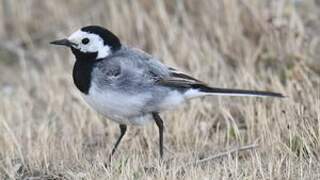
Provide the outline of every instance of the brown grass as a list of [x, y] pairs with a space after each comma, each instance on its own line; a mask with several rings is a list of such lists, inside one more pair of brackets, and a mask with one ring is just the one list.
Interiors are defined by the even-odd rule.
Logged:
[[[319, 35], [320, 30], [318, 1], [252, 0], [184, 0], [131, 1], [125, 0], [92, 1], [76, 0], [27, 0], [2, 0], [0, 8], [0, 72], [0, 179], [30, 178], [49, 179], [213, 179], [320, 179], [319, 157], [320, 153], [320, 63], [318, 55], [320, 51]], [[164, 62], [185, 71], [214, 86], [278, 91], [288, 95], [288, 99], [209, 97], [195, 100], [175, 111], [163, 114], [166, 126], [165, 137], [165, 162], [159, 165], [158, 144], [158, 133], [155, 125], [140, 127], [129, 127], [129, 132], [120, 146], [112, 166], [105, 169], [104, 164], [119, 132], [117, 125], [100, 117], [81, 100], [80, 94], [72, 83], [71, 72], [74, 59], [69, 51], [52, 47], [47, 43], [52, 40], [66, 36], [80, 27], [89, 24], [100, 24], [115, 32], [125, 43], [141, 48], [158, 57]], [[246, 144], [259, 144], [256, 149], [244, 151], [195, 165], [181, 167], [200, 158], [205, 158]]]

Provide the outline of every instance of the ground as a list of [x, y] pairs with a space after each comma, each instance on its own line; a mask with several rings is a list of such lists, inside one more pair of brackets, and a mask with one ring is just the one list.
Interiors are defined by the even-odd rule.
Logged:
[[[0, 103], [0, 179], [261, 179], [320, 179], [319, 156], [320, 152], [320, 62], [317, 55], [320, 51], [319, 35], [320, 31], [320, 3], [316, 0], [260, 0], [204, 0], [200, 1], [190, 0], [127, 1], [123, 0], [97, 1], [73, 0], [68, 1], [34, 0], [23, 1], [13, 0], [2, 0], [0, 8]], [[215, 87], [221, 87], [276, 91], [285, 94], [287, 98], [207, 97], [191, 101], [177, 110], [161, 114], [165, 123], [165, 152], [164, 161], [160, 162], [158, 151], [158, 133], [155, 123], [142, 127], [130, 127], [110, 166], [105, 166], [113, 144], [120, 133], [117, 124], [101, 117], [86, 105], [72, 81], [71, 73], [74, 59], [69, 50], [50, 46], [49, 42], [66, 36], [81, 27], [90, 24], [102, 25], [114, 32], [122, 39], [123, 43], [140, 48], [160, 58], [162, 62], [188, 73]], [[192, 163], [213, 156], [220, 156], [204, 162]], [[241, 147], [248, 145], [252, 147], [241, 151]]]

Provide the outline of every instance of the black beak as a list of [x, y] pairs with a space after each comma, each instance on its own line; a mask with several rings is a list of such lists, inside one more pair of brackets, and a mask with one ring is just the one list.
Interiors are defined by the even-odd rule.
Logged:
[[60, 45], [70, 47], [72, 47], [72, 45], [76, 45], [76, 44], [71, 42], [67, 39], [60, 39], [62, 40], [58, 40], [50, 42], [50, 44], [56, 45]]

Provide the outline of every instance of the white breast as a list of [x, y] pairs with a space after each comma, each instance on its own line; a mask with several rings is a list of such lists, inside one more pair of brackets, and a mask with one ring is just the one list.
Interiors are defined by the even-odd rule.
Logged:
[[90, 89], [88, 95], [84, 95], [85, 100], [92, 108], [106, 117], [119, 123], [130, 124], [137, 124], [132, 121], [148, 121], [143, 117], [142, 111], [145, 106], [147, 102], [151, 97], [151, 94], [147, 93], [140, 94], [134, 95], [125, 94], [120, 92], [108, 90], [103, 90], [96, 87], [93, 83]]

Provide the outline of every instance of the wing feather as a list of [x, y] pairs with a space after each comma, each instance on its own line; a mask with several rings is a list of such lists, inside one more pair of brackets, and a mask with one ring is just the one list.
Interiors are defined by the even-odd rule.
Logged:
[[[219, 95], [240, 96], [265, 96], [280, 97], [284, 97], [281, 93], [277, 93], [269, 91], [244, 90], [240, 89], [235, 89], [217, 88], [211, 87], [201, 81], [198, 80], [188, 75], [171, 68], [170, 71], [170, 75], [172, 75], [168, 78], [161, 79], [157, 82], [161, 85], [178, 88], [182, 88], [186, 90], [187, 93], [190, 89], [193, 94], [189, 97], [194, 97], [206, 95]], [[192, 91], [192, 90], [196, 90], [197, 91]]]
[[205, 86], [207, 85], [203, 82], [193, 77], [182, 72], [176, 70], [172, 68], [169, 68], [170, 74], [170, 76], [165, 78], [161, 78], [157, 83], [161, 85], [173, 87], [182, 88], [192, 88], [192, 86], [197, 85], [201, 85]]

